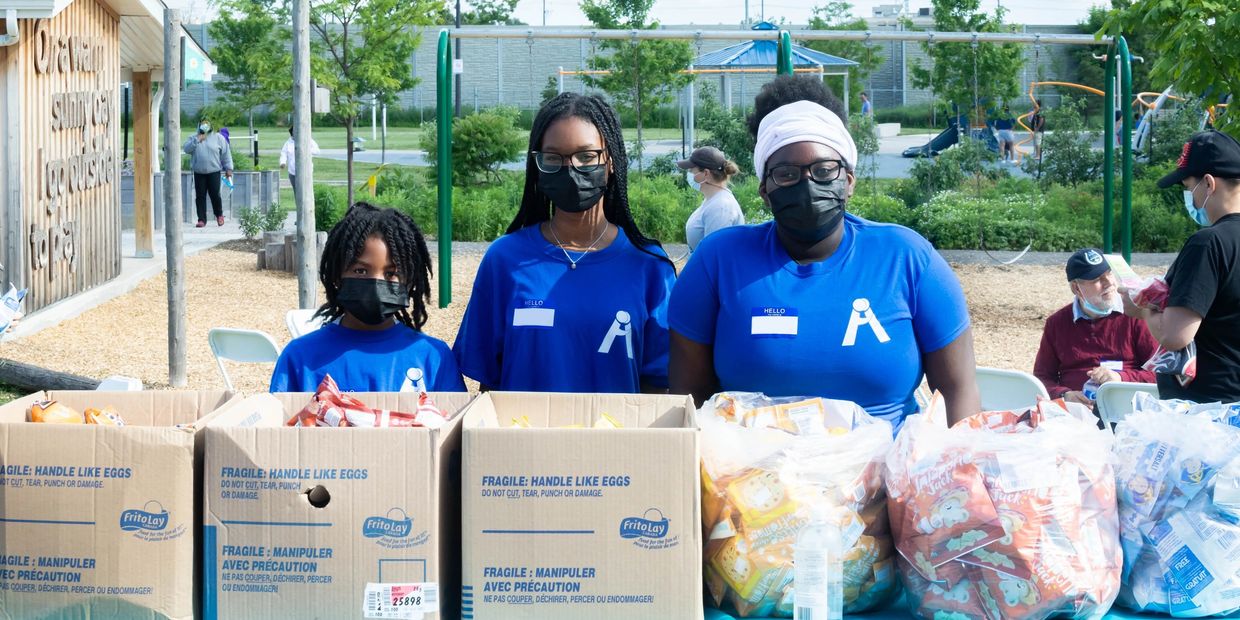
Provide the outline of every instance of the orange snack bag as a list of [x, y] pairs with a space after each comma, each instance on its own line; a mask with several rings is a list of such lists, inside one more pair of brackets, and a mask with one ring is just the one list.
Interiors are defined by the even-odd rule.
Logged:
[[85, 410], [84, 415], [87, 424], [93, 424], [111, 426], [125, 426], [125, 422], [112, 406], [107, 406], [102, 409], [89, 408]]
[[36, 423], [61, 424], [84, 424], [85, 420], [84, 415], [71, 408], [56, 401], [40, 401], [31, 405], [29, 409], [30, 421]]

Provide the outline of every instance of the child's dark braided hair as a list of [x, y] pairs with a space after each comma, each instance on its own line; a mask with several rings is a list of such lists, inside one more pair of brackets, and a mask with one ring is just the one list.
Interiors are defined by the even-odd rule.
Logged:
[[325, 291], [327, 302], [314, 315], [331, 322], [343, 316], [344, 310], [335, 302], [343, 272], [352, 265], [363, 252], [367, 239], [374, 237], [381, 238], [387, 246], [389, 259], [396, 267], [400, 282], [407, 287], [412, 306], [412, 311], [407, 307], [396, 314], [396, 318], [408, 327], [419, 330], [428, 318], [426, 304], [430, 296], [431, 259], [422, 232], [410, 217], [392, 208], [380, 208], [364, 202], [356, 202], [331, 230], [324, 247], [319, 270], [319, 277]]
[[[597, 128], [604, 142], [608, 160], [612, 166], [603, 196], [603, 211], [607, 221], [623, 229], [629, 240], [640, 250], [670, 263], [670, 259], [648, 250], [649, 246], [662, 247], [659, 241], [646, 237], [638, 228], [629, 209], [627, 186], [627, 156], [620, 124], [615, 110], [599, 96], [565, 92], [553, 98], [541, 107], [534, 119], [529, 142], [529, 151], [541, 151], [543, 138], [548, 128], [553, 122], [564, 118], [577, 117], [589, 122]], [[549, 220], [551, 216], [551, 200], [537, 189], [539, 172], [533, 156], [527, 153], [525, 184], [521, 204], [515, 217], [507, 229], [507, 234]]]

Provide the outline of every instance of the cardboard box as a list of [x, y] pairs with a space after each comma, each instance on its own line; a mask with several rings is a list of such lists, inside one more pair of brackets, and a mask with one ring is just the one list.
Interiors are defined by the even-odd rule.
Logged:
[[[702, 617], [702, 545], [700, 523], [700, 474], [698, 432], [692, 428], [693, 401], [684, 396], [504, 393], [493, 392], [480, 396], [465, 412], [463, 426], [463, 555], [462, 618], [484, 620], [617, 618], [694, 620]], [[591, 428], [605, 413], [621, 423], [622, 429]], [[512, 428], [513, 418], [527, 417], [531, 428]], [[587, 428], [556, 428], [573, 425]]]
[[[203, 580], [205, 619], [278, 618], [454, 618], [458, 611], [459, 557], [459, 417], [440, 430], [421, 428], [291, 428], [283, 423], [311, 400], [311, 393], [255, 395], [220, 411], [204, 431], [206, 442]], [[378, 588], [371, 603], [404, 593], [413, 607], [438, 608], [438, 612], [385, 615], [364, 613], [369, 584], [396, 584], [396, 590]], [[351, 394], [370, 407], [409, 412], [417, 411], [417, 393]], [[435, 393], [431, 399], [447, 414], [458, 413], [472, 398], [466, 393]]]
[[[86, 617], [95, 618], [194, 618], [196, 508], [195, 461], [201, 458], [198, 425], [232, 396], [222, 391], [65, 392], [36, 393], [0, 407], [0, 618]], [[80, 412], [89, 407], [113, 406], [124, 419], [127, 427], [26, 423], [29, 404], [52, 398]]]

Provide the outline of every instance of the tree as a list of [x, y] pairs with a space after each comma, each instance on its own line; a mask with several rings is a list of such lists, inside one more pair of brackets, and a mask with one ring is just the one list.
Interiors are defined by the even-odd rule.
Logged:
[[[1208, 107], [1224, 101], [1229, 95], [1240, 92], [1240, 56], [1234, 52], [1240, 45], [1240, 13], [1235, 10], [1234, 3], [1220, 0], [1138, 0], [1129, 4], [1125, 2], [1110, 11], [1098, 33], [1115, 36], [1138, 32], [1145, 36], [1145, 49], [1158, 53], [1151, 65], [1150, 76], [1156, 83], [1173, 85], [1178, 92], [1201, 96]], [[1240, 121], [1234, 113], [1218, 116], [1217, 128], [1234, 136], [1240, 136]]]
[[224, 0], [219, 15], [208, 27], [208, 32], [216, 44], [211, 53], [213, 59], [224, 79], [216, 86], [223, 92], [222, 103], [237, 113], [247, 116], [249, 130], [253, 132], [253, 112], [256, 107], [273, 103], [291, 90], [292, 59], [286, 45], [289, 35], [281, 9], [274, 5], [257, 0]]
[[696, 111], [696, 127], [711, 137], [698, 140], [694, 147], [713, 146], [724, 152], [726, 156], [737, 164], [741, 174], [748, 175], [753, 174], [753, 163], [754, 137], [750, 134], [743, 114], [729, 109], [721, 105], [717, 97], [717, 91], [714, 85], [707, 83], [700, 88], [698, 105]]
[[[870, 75], [882, 65], [883, 58], [876, 47], [857, 41], [811, 41], [802, 43], [807, 47], [825, 53], [858, 62], [858, 66], [850, 70], [852, 79], [861, 84], [866, 84]], [[852, 5], [842, 0], [834, 0], [812, 10], [809, 26], [809, 30], [836, 30], [867, 31], [869, 27], [863, 18], [854, 18], [851, 12]], [[854, 97], [859, 96], [859, 90]]]
[[[514, 107], [498, 106], [462, 117], [454, 122], [452, 128], [452, 169], [453, 183], [459, 187], [484, 182], [496, 183], [500, 181], [500, 166], [520, 158], [526, 145], [527, 136], [515, 126], [520, 112]], [[428, 152], [433, 152], [437, 144], [437, 129], [435, 123], [426, 123], [419, 145]], [[432, 162], [430, 173], [433, 179], [437, 174], [437, 166]]]
[[374, 95], [380, 104], [393, 104], [397, 93], [414, 87], [418, 81], [412, 77], [410, 58], [420, 38], [414, 26], [429, 24], [442, 8], [442, 0], [325, 0], [311, 5], [311, 25], [328, 59], [328, 72], [321, 82], [331, 90], [331, 117], [346, 128], [348, 203], [353, 205], [353, 143], [355, 123], [361, 111], [363, 99]]
[[[1149, 44], [1149, 34], [1140, 31], [1125, 36], [1133, 54], [1144, 58], [1145, 62], [1132, 62], [1132, 81], [1134, 92], [1149, 91], [1162, 91], [1168, 85], [1155, 83], [1151, 78], [1150, 71], [1160, 55]], [[1097, 46], [1072, 46], [1066, 51], [1077, 68], [1077, 75], [1079, 83], [1104, 90], [1105, 84], [1105, 65], [1099, 60], [1092, 57], [1096, 54], [1106, 53], [1103, 47]], [[1091, 8], [1087, 19], [1077, 25], [1082, 34], [1094, 34], [1102, 30], [1108, 11], [1105, 7], [1096, 6]], [[1093, 115], [1101, 114], [1105, 101], [1100, 97], [1090, 97], [1085, 100], [1088, 112]], [[1111, 4], [1123, 6], [1127, 5], [1122, 0]]]
[[[589, 60], [591, 68], [609, 72], [601, 75], [582, 76], [586, 83], [604, 90], [610, 95], [619, 109], [633, 112], [637, 125], [637, 139], [631, 156], [637, 158], [640, 171], [643, 145], [642, 129], [645, 120], [650, 118], [659, 105], [668, 103], [677, 89], [687, 84], [692, 77], [680, 72], [691, 63], [693, 56], [692, 46], [688, 41], [656, 40], [606, 40], [599, 45], [612, 54], [597, 54]], [[584, 0], [581, 4], [582, 10], [595, 27], [601, 29], [642, 30], [657, 29], [658, 22], [646, 23], [654, 0]]]
[[[1024, 62], [1022, 47], [1017, 44], [1000, 44], [978, 43], [975, 51], [972, 43], [922, 43], [923, 48], [934, 64], [929, 68], [918, 66], [911, 67], [912, 83], [919, 88], [931, 88], [947, 105], [955, 104], [963, 111], [971, 110], [985, 101], [997, 104], [1016, 97], [1020, 91], [1019, 74]], [[933, 0], [934, 30], [964, 32], [1012, 32], [1013, 28], [1003, 23], [1004, 9], [999, 8], [993, 16], [979, 12], [980, 0]], [[978, 101], [974, 100], [975, 83]]]
[[521, 25], [525, 23], [512, 17], [519, 0], [474, 0], [469, 3], [470, 9], [461, 14], [462, 24], [477, 25]]

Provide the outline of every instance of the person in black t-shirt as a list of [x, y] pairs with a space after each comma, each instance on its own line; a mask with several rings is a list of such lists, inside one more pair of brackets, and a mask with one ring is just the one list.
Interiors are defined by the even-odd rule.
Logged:
[[1157, 375], [1161, 398], [1177, 398], [1200, 402], [1240, 402], [1240, 142], [1216, 130], [1196, 133], [1185, 145], [1176, 170], [1161, 179], [1158, 184], [1163, 189], [1179, 182], [1185, 189], [1185, 205], [1191, 217], [1203, 228], [1189, 238], [1165, 276], [1171, 294], [1164, 312], [1158, 312], [1134, 307], [1125, 295], [1125, 313], [1146, 320], [1156, 339], [1168, 350], [1180, 350], [1195, 341], [1197, 352], [1196, 378], [1183, 387], [1170, 375]]

